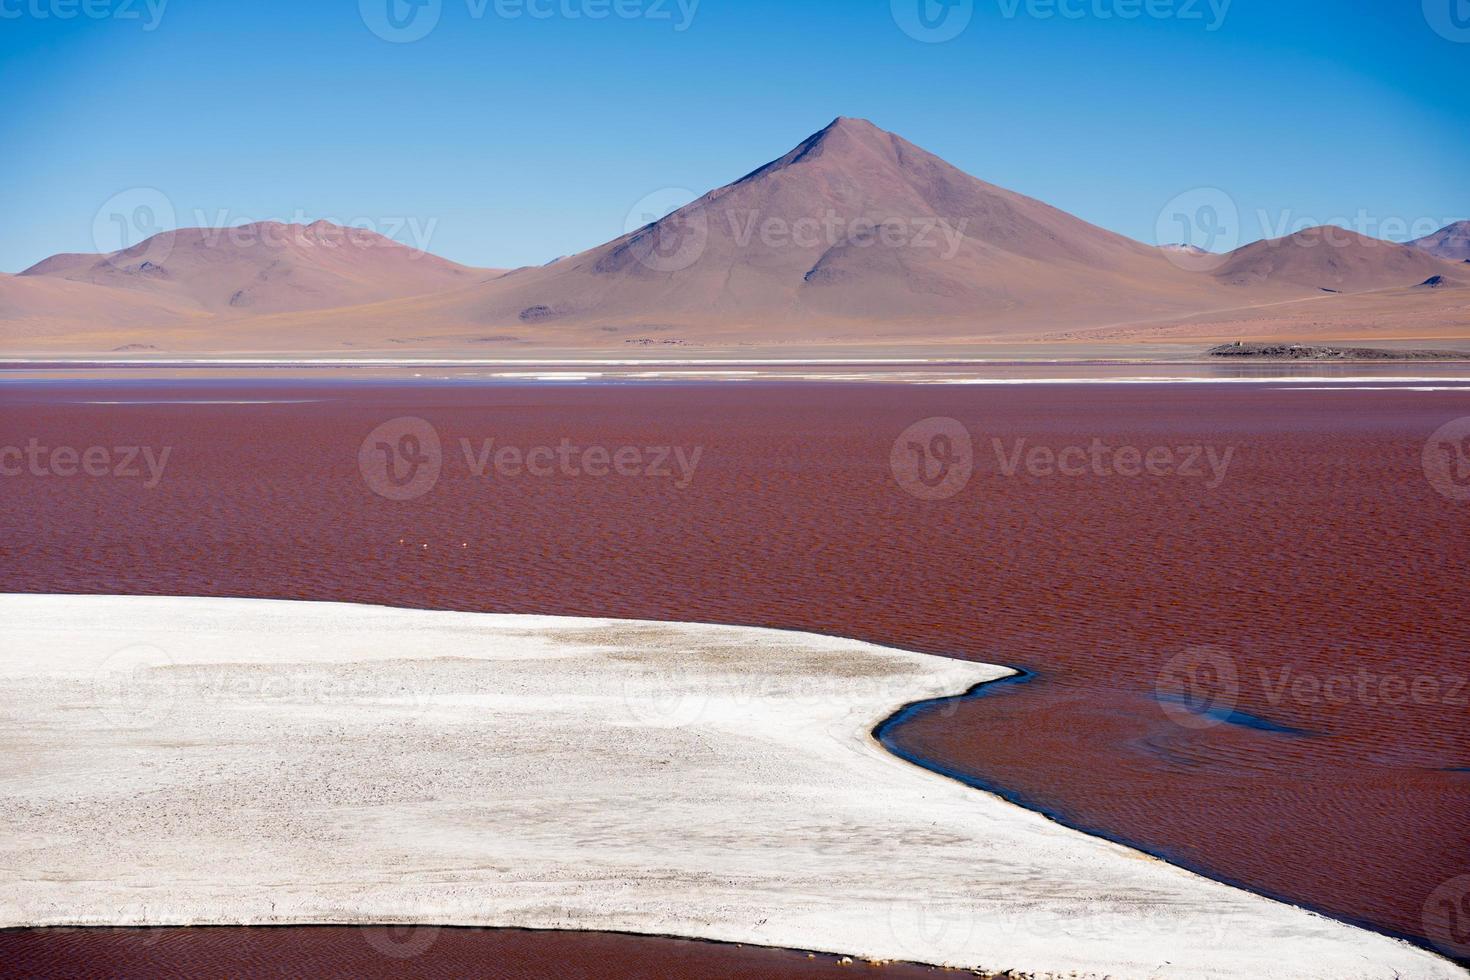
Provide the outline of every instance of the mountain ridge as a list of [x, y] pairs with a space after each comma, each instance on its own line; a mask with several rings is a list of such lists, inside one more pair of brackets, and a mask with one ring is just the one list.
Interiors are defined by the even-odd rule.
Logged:
[[[1470, 334], [1470, 310], [1447, 289], [1398, 292], [1461, 269], [1416, 244], [1396, 245], [1333, 228], [1313, 229], [1216, 255], [1184, 247], [1147, 245], [963, 172], [932, 153], [863, 119], [840, 116], [784, 154], [664, 215], [651, 215], [608, 242], [555, 261], [505, 272], [464, 267], [367, 232], [335, 249], [208, 247], [199, 228], [170, 233], [171, 248], [156, 262], [153, 238], [116, 254], [54, 256], [26, 270], [20, 279], [53, 278], [149, 296], [148, 304], [129, 300], [125, 341], [234, 349], [562, 349], [623, 350], [631, 346], [966, 345], [1124, 333], [1138, 337], [1190, 329], [1189, 324], [1256, 320], [1255, 310], [1278, 309], [1310, 325], [1341, 324], [1351, 331], [1377, 332], [1385, 304], [1400, 303], [1415, 324]], [[9, 284], [10, 308], [25, 308], [26, 332], [63, 347], [87, 343], [106, 327], [106, 303], [92, 295], [85, 330], [66, 314], [78, 291], [27, 292]], [[341, 229], [326, 222], [292, 226], [276, 222], [246, 227], [293, 235]], [[155, 310], [159, 329], [143, 337], [136, 323]], [[16, 324], [0, 290], [0, 329]], [[57, 308], [45, 316], [48, 294]]]

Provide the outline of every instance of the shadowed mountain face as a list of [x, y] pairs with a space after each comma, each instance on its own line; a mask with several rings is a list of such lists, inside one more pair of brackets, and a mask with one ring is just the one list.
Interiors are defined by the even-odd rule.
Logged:
[[1233, 286], [1304, 287], [1348, 293], [1412, 285], [1448, 271], [1445, 263], [1420, 249], [1367, 237], [1339, 227], [1325, 226], [1305, 230], [1282, 239], [1255, 242], [1233, 252], [1213, 274], [1221, 281]]
[[606, 245], [538, 269], [521, 271], [482, 288], [469, 311], [480, 322], [597, 320], [613, 324], [695, 322], [736, 332], [770, 328], [772, 318], [828, 324], [884, 320], [902, 336], [913, 331], [892, 321], [956, 319], [980, 332], [999, 324], [1076, 322], [1111, 316], [1166, 313], [1192, 309], [1216, 284], [1178, 268], [1159, 251], [1089, 224], [1047, 205], [975, 179], [899, 137], [860, 120], [839, 119], [778, 160]]
[[[1412, 289], [1438, 276], [1463, 277], [1463, 268], [1416, 248], [1322, 227], [1218, 256], [1187, 247], [1144, 245], [964, 173], [928, 152], [863, 120], [840, 118], [778, 159], [670, 214], [634, 214], [641, 226], [606, 244], [543, 266], [502, 274], [455, 265], [373, 234], [329, 225], [260, 225], [167, 233], [113, 255], [58, 255], [26, 271], [20, 279], [71, 280], [77, 290], [17, 290], [13, 277], [0, 288], [0, 330], [9, 349], [104, 349], [139, 343], [170, 349], [224, 349], [260, 351], [574, 349], [626, 352], [633, 345], [782, 347], [971, 345], [989, 342], [1188, 339], [1309, 339], [1302, 331], [1331, 330], [1336, 341], [1367, 333], [1382, 340], [1385, 315], [1412, 337], [1470, 334], [1470, 306], [1447, 291]], [[123, 291], [149, 301], [111, 302]]]
[[230, 228], [186, 229], [161, 233], [127, 249], [107, 254], [62, 254], [47, 259], [24, 271], [21, 276], [55, 278], [144, 293], [169, 303], [210, 313], [235, 316], [344, 306], [455, 288], [483, 279], [485, 274], [403, 245], [373, 232], [319, 221], [310, 225], [262, 222]]
[[1470, 260], [1470, 219], [1452, 224], [1429, 236], [1410, 242], [1411, 246], [1419, 248], [1442, 259], [1462, 263]]

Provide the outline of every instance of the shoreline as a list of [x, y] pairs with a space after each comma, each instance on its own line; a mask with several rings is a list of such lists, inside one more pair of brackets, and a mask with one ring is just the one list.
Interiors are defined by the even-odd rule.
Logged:
[[[628, 623], [596, 620], [560, 620], [553, 617], [486, 616], [472, 613], [432, 613], [383, 607], [350, 607], [331, 603], [295, 603], [269, 600], [85, 597], [84, 596], [0, 596], [9, 613], [7, 629], [28, 621], [32, 640], [48, 634], [52, 645], [77, 641], [73, 637], [89, 627], [93, 632], [103, 623], [114, 621], [123, 607], [151, 613], [155, 640], [189, 635], [189, 663], [176, 662], [175, 680], [210, 680], [213, 675], [198, 673], [204, 666], [231, 684], [259, 669], [254, 660], [241, 663], [235, 650], [257, 649], [262, 638], [297, 647], [284, 656], [291, 666], [283, 675], [303, 683], [321, 683], [319, 670], [324, 665], [344, 666], [362, 683], [387, 670], [379, 695], [427, 669], [441, 675], [424, 692], [438, 725], [452, 722], [445, 736], [458, 731], [470, 718], [474, 723], [506, 725], [505, 715], [516, 716], [512, 728], [491, 728], [502, 741], [528, 723], [551, 725], [543, 733], [561, 732], [562, 725], [546, 715], [560, 710], [577, 731], [592, 723], [607, 725], [608, 696], [603, 685], [621, 679], [625, 703], [611, 709], [644, 712], [675, 694], [675, 719], [684, 725], [659, 725], [670, 718], [644, 716], [634, 730], [641, 750], [649, 743], [668, 745], [669, 759], [654, 766], [632, 769], [615, 781], [619, 796], [640, 792], [641, 781], [653, 777], [650, 789], [660, 808], [693, 808], [682, 815], [638, 812], [648, 829], [619, 817], [601, 830], [608, 815], [597, 809], [582, 811], [564, 795], [571, 790], [559, 780], [537, 790], [519, 783], [513, 798], [520, 801], [514, 820], [508, 816], [486, 825], [499, 842], [485, 856], [519, 854], [521, 860], [554, 862], [532, 877], [581, 910], [562, 908], [557, 925], [596, 924], [600, 931], [623, 931], [620, 927], [637, 924], [629, 931], [648, 934], [649, 916], [674, 915], [664, 921], [660, 934], [685, 935], [695, 928], [703, 938], [799, 949], [824, 947], [861, 959], [914, 960], [902, 955], [914, 939], [913, 922], [899, 927], [893, 917], [909, 915], [917, 902], [926, 923], [941, 922], [966, 932], [946, 947], [944, 937], [923, 944], [924, 961], [958, 966], [1065, 972], [1072, 969], [1099, 974], [1143, 975], [1140, 950], [1158, 947], [1158, 956], [1174, 965], [1161, 975], [1258, 976], [1264, 957], [1273, 965], [1293, 962], [1298, 976], [1347, 977], [1388, 975], [1364, 971], [1348, 964], [1396, 960], [1409, 976], [1463, 977], [1438, 956], [1196, 876], [1188, 871], [1062, 827], [1044, 817], [987, 793], [981, 793], [892, 754], [873, 734], [886, 723], [872, 719], [881, 707], [881, 719], [900, 714], [921, 693], [920, 701], [955, 696], [952, 692], [1011, 676], [1010, 670], [963, 661], [905, 652], [820, 635], [671, 623]], [[502, 912], [487, 914], [496, 921], [465, 921], [466, 915], [422, 912], [425, 902], [444, 904], [444, 885], [425, 890], [410, 881], [417, 859], [349, 899], [332, 897], [332, 889], [341, 887], [300, 875], [293, 887], [274, 883], [269, 893], [271, 910], [252, 899], [249, 881], [257, 876], [271, 880], [270, 858], [284, 859], [292, 844], [282, 842], [257, 852], [245, 863], [220, 850], [240, 829], [226, 821], [219, 830], [227, 836], [206, 846], [208, 828], [193, 827], [199, 816], [188, 803], [188, 786], [167, 780], [149, 792], [151, 812], [190, 814], [189, 835], [170, 847], [149, 837], [134, 838], [121, 851], [139, 850], [175, 858], [175, 873], [190, 877], [188, 860], [176, 864], [179, 846], [213, 853], [208, 881], [196, 879], [172, 902], [161, 895], [136, 911], [101, 915], [78, 912], [77, 901], [106, 902], [93, 886], [80, 895], [55, 882], [66, 878], [53, 868], [46, 876], [54, 882], [35, 893], [27, 905], [66, 909], [70, 924], [93, 920], [98, 925], [129, 924], [121, 922], [146, 910], [146, 924], [161, 924], [177, 917], [199, 924], [221, 921], [218, 913], [200, 914], [225, 893], [238, 911], [226, 919], [280, 924], [323, 922], [322, 904], [356, 908], [359, 921], [456, 921], [460, 925], [536, 925], [537, 914], [505, 914], [517, 905], [519, 888], [469, 870], [470, 876], [453, 890], [469, 888], [477, 897], [470, 907], [480, 910], [467, 918], [482, 920], [497, 901], [510, 903]], [[600, 875], [612, 875], [634, 891], [652, 888], [647, 899], [626, 898], [595, 912], [599, 899], [574, 886], [568, 890], [553, 884], [564, 872], [555, 871], [555, 836], [543, 840], [536, 823], [527, 824], [521, 806], [539, 806], [537, 792], [552, 794], [546, 803], [558, 825], [583, 826], [581, 833], [606, 834], [615, 826], [618, 835], [649, 833], [660, 842], [655, 865], [670, 859], [667, 841], [693, 833], [680, 850], [680, 860], [694, 860], [689, 850], [702, 851], [708, 834], [713, 833], [704, 861], [693, 861], [688, 871], [701, 867], [717, 876], [734, 874], [736, 882], [748, 876], [776, 876], [759, 889], [764, 935], [730, 921], [728, 905], [750, 900], [742, 898], [743, 887], [720, 886], [719, 896], [707, 894], [708, 883], [693, 890], [669, 888], [684, 872], [671, 879], [644, 877], [649, 858], [626, 864], [616, 861]], [[207, 714], [191, 714], [192, 702], [185, 696], [173, 708], [178, 713], [163, 729], [179, 738], [199, 739], [209, 727], [243, 712], [245, 716], [265, 712], [262, 718], [275, 726], [299, 724], [302, 715], [320, 715], [333, 728], [347, 723], [348, 734], [332, 737], [336, 751], [366, 751], [380, 761], [383, 749], [400, 743], [381, 740], [402, 729], [398, 713], [410, 706], [398, 695], [349, 704], [345, 715], [337, 704], [260, 703], [260, 697], [206, 703]], [[370, 829], [382, 820], [407, 821], [389, 840], [417, 842], [443, 832], [439, 809], [457, 811], [464, 806], [447, 800], [432, 813], [420, 814], [417, 809], [368, 807], [349, 827], [371, 818], [354, 837], [354, 853], [377, 854]], [[540, 688], [556, 676], [557, 698], [503, 694], [485, 703], [497, 717], [487, 723], [482, 712], [464, 713], [483, 696], [433, 686], [456, 677], [455, 670], [477, 676], [490, 656], [499, 688], [531, 682], [516, 679], [533, 677]], [[850, 830], [830, 839], [817, 829], [798, 830], [816, 815], [849, 813], [839, 824], [851, 829], [877, 819], [870, 835], [875, 842], [901, 835], [910, 842], [903, 869], [884, 867], [878, 850], [865, 857], [847, 841]], [[466, 631], [486, 631], [468, 661], [457, 659], [446, 665], [438, 657], [423, 659], [423, 646], [435, 632], [452, 626], [452, 636]], [[652, 702], [639, 693], [629, 699], [629, 667], [618, 667], [618, 657], [632, 655], [639, 671], [652, 661], [677, 666], [674, 686], [659, 686]], [[707, 785], [688, 781], [710, 778], [709, 752], [728, 759], [731, 773], [760, 772], [778, 758], [786, 767], [815, 752], [805, 774], [792, 784], [782, 767], [771, 768], [756, 786], [747, 785], [748, 775], [732, 780], [720, 777]], [[17, 674], [29, 678], [21, 687], [33, 693], [60, 682], [59, 690], [77, 693], [60, 664], [40, 670], [12, 658], [0, 662], [14, 687]], [[556, 633], [590, 629], [614, 638], [629, 629], [630, 648], [607, 663], [607, 653], [591, 653], [581, 640], [570, 646], [556, 638]], [[971, 840], [978, 853], [994, 853], [991, 889], [969, 894], [958, 906], [951, 896], [964, 896], [984, 879], [986, 866], [954, 855], [953, 845], [938, 843], [953, 834]], [[444, 841], [450, 848], [436, 860], [433, 846], [424, 858], [435, 864], [451, 861], [453, 866], [472, 870], [483, 842], [460, 834]], [[730, 674], [731, 663], [719, 651], [733, 642], [742, 651], [741, 672], [752, 650], [790, 650], [753, 674]], [[768, 854], [765, 846], [752, 850], [747, 839], [751, 826], [775, 831], [784, 821], [795, 821], [790, 833], [773, 839]], [[1055, 945], [1059, 925], [1084, 914], [1090, 924], [1075, 939], [1073, 946], [1059, 952]], [[237, 763], [226, 747], [228, 739], [206, 754], [209, 765], [250, 769], [254, 757], [242, 757]], [[858, 893], [889, 894], [887, 917], [871, 906], [871, 899], [854, 905], [846, 889], [872, 878]], [[576, 776], [575, 769], [563, 775], [573, 780], [592, 780], [586, 784], [588, 794], [607, 791], [596, 789], [611, 777], [604, 770], [611, 760], [596, 760], [596, 772]], [[483, 642], [500, 629], [519, 631], [523, 654], [510, 648], [483, 648]], [[291, 746], [256, 746], [254, 752], [276, 752], [283, 765], [310, 765], [317, 757], [308, 753], [293, 757]], [[842, 878], [824, 883], [820, 899], [810, 892], [817, 879], [801, 885], [808, 874], [827, 879], [819, 870], [834, 863], [849, 869]], [[82, 860], [88, 845], [84, 834], [48, 860], [64, 862]], [[365, 712], [382, 714], [359, 750], [354, 727]], [[691, 758], [698, 760], [698, 775], [661, 772], [658, 767]], [[1144, 916], [1113, 904], [1132, 887], [1141, 888], [1134, 908], [1148, 910]], [[757, 807], [737, 817], [726, 832], [711, 829], [711, 821], [730, 820], [728, 808]], [[86, 822], [97, 815], [75, 802], [66, 810], [55, 812]], [[627, 732], [627, 721], [614, 721], [599, 737], [621, 739]], [[22, 717], [36, 709], [46, 718], [45, 697], [20, 703]], [[689, 691], [703, 699], [695, 718], [683, 718]], [[771, 906], [772, 896], [795, 886], [795, 904]], [[69, 625], [47, 631], [44, 625], [48, 606]], [[1109, 896], [1107, 901], [1088, 900], [1075, 891], [1091, 880], [1096, 894]], [[992, 890], [1019, 891], [1019, 908], [997, 898]], [[719, 793], [718, 810], [704, 810], [699, 793]], [[578, 852], [578, 860], [606, 858], [622, 852]], [[493, 816], [481, 804], [464, 811], [483, 820]], [[18, 907], [5, 914], [11, 924], [40, 924], [35, 917], [16, 923]], [[408, 771], [420, 776], [424, 767], [438, 765], [427, 756]], [[106, 631], [105, 642], [115, 649], [121, 643], [115, 628]], [[818, 696], [801, 694], [801, 683], [819, 683]], [[44, 799], [63, 791], [52, 780], [45, 783]], [[936, 841], [925, 837], [930, 827], [947, 828]], [[781, 940], [822, 935], [828, 938], [812, 943]], [[145, 696], [134, 709], [148, 711], [157, 706]], [[407, 903], [415, 912], [388, 914], [388, 909]], [[496, 764], [515, 764], [514, 754], [496, 756]], [[811, 666], [792, 673], [791, 656]], [[393, 650], [382, 649], [385, 634], [396, 636]], [[413, 675], [394, 672], [407, 663], [417, 664]], [[1227, 940], [1217, 931], [1224, 923], [1237, 938]], [[883, 796], [887, 802], [874, 811], [872, 796]], [[582, 703], [567, 716], [563, 701]], [[403, 803], [429, 798], [411, 791]], [[759, 689], [759, 696], [742, 699], [734, 695]], [[59, 836], [67, 825], [64, 820], [48, 833]], [[15, 827], [19, 840], [28, 840], [24, 825]], [[95, 748], [107, 752], [105, 730]], [[595, 640], [593, 650], [604, 650], [607, 638]], [[167, 634], [158, 634], [158, 622], [170, 623]], [[526, 740], [526, 751], [534, 751], [540, 740]], [[470, 761], [453, 754], [457, 769]], [[792, 738], [802, 743], [802, 751], [793, 753]], [[363, 868], [359, 875], [371, 880], [372, 868]], [[151, 746], [163, 733], [147, 733]], [[277, 901], [296, 895], [278, 911]], [[330, 649], [321, 649], [323, 638], [331, 637]], [[229, 885], [230, 873], [246, 875]], [[995, 964], [976, 962], [980, 957], [993, 957]], [[242, 627], [251, 634], [240, 640], [236, 635]], [[906, 812], [924, 800], [922, 812]], [[299, 832], [314, 833], [309, 820]], [[733, 858], [735, 862], [722, 872], [716, 869]], [[1033, 870], [1022, 875], [1016, 861]], [[669, 642], [674, 642], [675, 660], [670, 660]], [[245, 738], [251, 727], [233, 730]], [[584, 743], [592, 753], [598, 738]], [[742, 749], [740, 741], [754, 738], [754, 743]], [[679, 794], [699, 790], [687, 801]], [[879, 684], [876, 690], [852, 683]], [[822, 731], [825, 735], [814, 743], [811, 736]], [[7, 643], [14, 651], [27, 644]], [[75, 664], [77, 651], [65, 654]], [[443, 778], [461, 778], [449, 770]], [[356, 811], [345, 810], [336, 822]], [[853, 705], [858, 691], [868, 691]], [[896, 686], [888, 691], [885, 676]], [[125, 886], [116, 898], [123, 898], [128, 892]], [[668, 927], [687, 922], [671, 933]], [[192, 904], [194, 914], [181, 911]], [[175, 794], [186, 794], [170, 805]]]
[[[155, 972], [162, 961], [176, 967], [180, 943], [223, 940], [225, 947], [194, 954], [214, 968], [227, 970], [260, 969], [290, 971], [309, 955], [346, 975], [365, 976], [368, 963], [395, 962], [425, 974], [464, 975], [490, 953], [503, 965], [508, 942], [533, 961], [524, 968], [532, 970], [551, 960], [561, 969], [591, 969], [611, 953], [622, 963], [652, 968], [661, 977], [670, 969], [711, 977], [741, 980], [756, 969], [764, 976], [808, 976], [825, 971], [839, 972], [858, 967], [882, 977], [932, 977], [936, 970], [951, 970], [911, 961], [873, 962], [830, 952], [729, 942], [697, 937], [624, 932], [498, 927], [423, 925], [424, 935], [398, 940], [384, 934], [393, 926], [325, 924], [311, 925], [136, 927], [96, 926], [0, 927], [0, 955], [14, 968], [24, 970], [26, 961], [50, 957], [75, 966], [79, 959], [94, 959], [116, 971], [121, 949], [145, 961], [142, 965]], [[276, 941], [268, 952], [249, 948], [264, 935]], [[342, 942], [326, 951], [319, 948], [316, 939], [339, 938]], [[984, 980], [1001, 980], [1002, 974], [972, 972]], [[150, 955], [161, 939], [170, 947]], [[349, 975], [347, 960], [357, 972]]]
[[961, 693], [912, 702], [903, 706], [874, 728], [873, 736], [886, 750], [916, 766], [1004, 800], [1026, 811], [1038, 814], [1060, 826], [1134, 850], [1211, 880], [1296, 908], [1418, 948], [1460, 966], [1470, 968], [1470, 960], [1451, 956], [1438, 949], [1425, 937], [1394, 931], [1368, 921], [1332, 913], [1289, 896], [1262, 890], [1138, 839], [1080, 823], [1063, 812], [1030, 799], [1023, 793], [1010, 790], [990, 780], [947, 766], [905, 749], [899, 744], [898, 731], [908, 720], [925, 711], [942, 709], [943, 705], [987, 697], [1003, 686], [1024, 684], [1036, 679], [1037, 673], [1024, 668], [1015, 668], [1016, 674], [980, 683]]
[[0, 361], [0, 389], [38, 383], [231, 385], [245, 383], [347, 386], [398, 385], [453, 386], [709, 386], [767, 384], [849, 384], [927, 387], [932, 386], [1107, 384], [1247, 384], [1321, 383], [1470, 384], [1470, 360], [1341, 360], [1218, 358], [1211, 360], [902, 361], [580, 362], [473, 362], [469, 361], [332, 363], [324, 362], [126, 362]]

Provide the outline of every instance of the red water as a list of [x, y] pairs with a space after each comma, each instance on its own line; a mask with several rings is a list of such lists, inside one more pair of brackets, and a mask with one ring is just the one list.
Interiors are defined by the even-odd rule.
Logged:
[[0, 931], [0, 976], [89, 979], [117, 977], [162, 978], [268, 977], [358, 980], [367, 977], [459, 978], [492, 976], [509, 980], [539, 980], [548, 976], [640, 980], [696, 976], [704, 980], [741, 980], [745, 978], [869, 977], [873, 980], [905, 980], [939, 975], [934, 970], [910, 964], [842, 964], [835, 956], [697, 941], [612, 934], [506, 930], [367, 927], [234, 928], [172, 929], [58, 929]]
[[[816, 630], [907, 648], [1024, 667], [1038, 676], [941, 713], [919, 714], [893, 734], [904, 750], [972, 777], [1074, 824], [1135, 844], [1220, 878], [1445, 947], [1460, 893], [1439, 888], [1470, 868], [1470, 504], [1436, 494], [1420, 465], [1425, 439], [1446, 421], [1470, 414], [1470, 391], [1290, 390], [1284, 385], [1050, 385], [955, 387], [828, 385], [509, 386], [185, 383], [0, 387], [0, 444], [172, 446], [169, 467], [156, 490], [133, 478], [0, 477], [0, 591], [225, 595], [338, 600], [452, 609], [711, 621]], [[460, 437], [515, 445], [700, 446], [703, 455], [687, 489], [660, 477], [471, 477], [459, 448]], [[1059, 450], [1071, 444], [1234, 448], [1223, 483], [1183, 476], [999, 474], [990, 440], [1021, 438]], [[974, 434], [979, 471], [955, 498], [926, 502], [902, 492], [890, 471], [890, 446], [907, 425], [933, 415], [957, 418]], [[425, 497], [397, 503], [371, 493], [358, 470], [358, 446], [377, 424], [403, 414], [429, 419], [445, 443], [443, 475]], [[80, 401], [294, 399], [304, 404], [81, 405]], [[1158, 701], [1191, 675], [1213, 717]]]

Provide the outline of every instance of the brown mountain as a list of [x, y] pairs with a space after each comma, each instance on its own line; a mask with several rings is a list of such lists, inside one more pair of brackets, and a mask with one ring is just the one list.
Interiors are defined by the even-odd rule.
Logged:
[[1352, 293], [1417, 284], [1435, 275], [1449, 271], [1445, 262], [1420, 249], [1371, 238], [1332, 225], [1305, 230], [1285, 238], [1255, 242], [1233, 252], [1213, 274], [1220, 282], [1237, 287], [1262, 287], [1275, 290], [1314, 289], [1332, 292]]
[[310, 225], [263, 222], [228, 228], [198, 228], [164, 232], [127, 249], [107, 254], [62, 254], [47, 259], [22, 272], [20, 276], [58, 279], [144, 293], [180, 308], [230, 316], [309, 310], [359, 304], [455, 288], [486, 278], [488, 271], [471, 269], [406, 246], [370, 231], [319, 221]]
[[[1368, 239], [1339, 229], [1316, 229], [1216, 256], [1144, 245], [972, 176], [871, 123], [842, 117], [770, 164], [605, 244], [551, 263], [502, 275], [455, 265], [375, 237], [332, 249], [293, 241], [314, 226], [262, 226], [279, 245], [223, 245], [217, 233], [178, 232], [161, 253], [148, 242], [112, 256], [56, 256], [20, 278], [62, 278], [82, 288], [145, 295], [160, 305], [152, 328], [138, 326], [147, 309], [120, 303], [116, 329], [108, 334], [109, 306], [98, 294], [55, 296], [54, 317], [19, 331], [0, 306], [0, 328], [9, 349], [97, 349], [99, 332], [119, 345], [142, 342], [168, 350], [336, 351], [347, 349], [529, 354], [550, 349], [621, 353], [666, 346], [812, 350], [859, 346], [877, 350], [962, 348], [992, 342], [1109, 340], [1383, 338], [1387, 329], [1425, 338], [1470, 334], [1470, 290], [1413, 289], [1437, 275], [1461, 276], [1460, 269], [1417, 248]], [[86, 301], [85, 314], [73, 316], [68, 305]]]
[[1422, 249], [1439, 258], [1455, 262], [1462, 262], [1470, 261], [1470, 220], [1454, 223], [1426, 237], [1410, 242], [1411, 246]]
[[37, 352], [48, 349], [106, 352], [131, 342], [131, 338], [154, 336], [162, 324], [188, 325], [209, 320], [205, 314], [163, 296], [54, 278], [0, 274], [0, 347], [13, 352]]
[[1158, 250], [1094, 226], [1038, 201], [975, 179], [914, 145], [863, 120], [839, 119], [776, 161], [616, 240], [543, 267], [522, 270], [450, 297], [402, 305], [401, 320], [447, 328], [457, 323], [497, 328], [530, 341], [551, 336], [562, 342], [684, 338], [779, 342], [795, 337], [905, 340], [924, 336], [978, 337], [1118, 319], [1174, 315], [1232, 301], [1228, 289], [1178, 267]]

